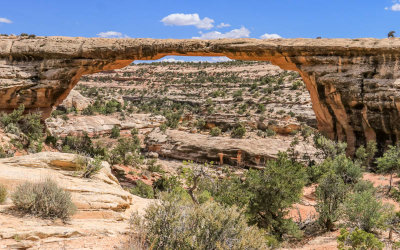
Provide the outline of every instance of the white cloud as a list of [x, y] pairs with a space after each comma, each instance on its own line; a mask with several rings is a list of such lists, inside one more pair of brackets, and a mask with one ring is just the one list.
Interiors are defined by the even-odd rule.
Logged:
[[9, 19], [5, 18], [0, 18], [0, 23], [5, 23], [10, 24], [13, 22]]
[[390, 7], [385, 7], [385, 10], [398, 11], [400, 11], [400, 0], [393, 0], [393, 5]]
[[231, 38], [244, 38], [249, 37], [250, 33], [250, 32], [247, 28], [243, 27], [239, 28], [241, 29], [234, 29], [228, 32], [224, 33], [223, 33], [216, 31], [205, 33], [200, 32], [201, 37], [191, 37], [194, 39], [212, 39]]
[[211, 62], [226, 62], [231, 61], [233, 60], [227, 57], [212, 57], [210, 61]]
[[276, 34], [270, 34], [266, 33], [263, 35], [259, 37], [262, 39], [273, 39], [282, 38], [280, 35]]
[[222, 28], [229, 27], [232, 25], [224, 23], [223, 22], [221, 23], [218, 25], [217, 24], [217, 28]]
[[167, 62], [172, 63], [185, 62], [182, 60], [178, 60], [174, 58], [164, 58], [166, 59], [162, 59], [161, 62]]
[[120, 32], [114, 31], [109, 31], [105, 32], [101, 32], [96, 35], [103, 38], [127, 38], [130, 36], [125, 35]]
[[165, 17], [160, 21], [164, 23], [164, 25], [173, 26], [194, 26], [200, 29], [210, 29], [214, 27], [213, 22], [214, 24], [214, 20], [207, 17], [200, 19], [199, 15], [196, 13], [192, 14], [174, 13], [176, 14], [171, 14]]
[[393, 11], [400, 11], [400, 3], [395, 3], [397, 4], [392, 5], [390, 9]]

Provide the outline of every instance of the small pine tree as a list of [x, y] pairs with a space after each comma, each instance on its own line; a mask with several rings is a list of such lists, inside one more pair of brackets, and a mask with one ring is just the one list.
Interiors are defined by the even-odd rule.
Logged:
[[392, 186], [393, 174], [395, 173], [399, 173], [400, 171], [400, 147], [398, 146], [389, 146], [388, 150], [386, 151], [382, 157], [378, 158], [376, 162], [377, 164], [378, 171], [382, 173], [390, 174], [390, 179], [388, 192], [386, 193], [390, 193]]
[[287, 217], [289, 207], [294, 203], [299, 201], [301, 193], [306, 181], [306, 174], [303, 166], [291, 160], [286, 153], [278, 153], [278, 159], [267, 162], [266, 167], [262, 171], [256, 170], [250, 170], [246, 176], [244, 185], [248, 190], [250, 194], [250, 199], [248, 207], [248, 212], [250, 216], [250, 221], [268, 230], [274, 235], [281, 239], [284, 233], [291, 233], [296, 234], [296, 228], [292, 220]]
[[318, 186], [316, 190], [317, 204], [316, 209], [319, 214], [319, 222], [328, 230], [332, 230], [334, 226], [334, 222], [338, 219], [339, 215], [339, 209], [345, 198], [349, 190], [343, 181], [342, 178], [333, 172], [329, 172], [328, 174], [323, 177]]

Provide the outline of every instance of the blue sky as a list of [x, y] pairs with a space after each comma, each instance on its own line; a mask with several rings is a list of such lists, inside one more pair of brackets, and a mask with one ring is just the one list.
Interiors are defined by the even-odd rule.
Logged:
[[[0, 33], [17, 34], [24, 32], [40, 35], [54, 35], [96, 37], [102, 32], [112, 31], [119, 32], [122, 36], [160, 38], [189, 38], [202, 36], [198, 32], [206, 33], [216, 31], [222, 34], [241, 28], [248, 30], [248, 37], [258, 38], [264, 34], [277, 34], [286, 38], [307, 37], [314, 38], [318, 36], [333, 38], [343, 37], [347, 38], [364, 37], [384, 38], [389, 30], [398, 30], [400, 36], [400, 4], [391, 0], [332, 0], [328, 1], [316, 0], [249, 0], [245, 1], [229, 0], [138, 0], [78, 0], [2, 0], [0, 11]], [[165, 25], [161, 20], [169, 15], [177, 13], [188, 14], [198, 14], [200, 21], [213, 19], [213, 28], [207, 29], [201, 24], [184, 26]], [[229, 24], [229, 27], [216, 28], [221, 23]], [[11, 23], [1, 22], [2, 19], [10, 20]], [[238, 32], [245, 35], [246, 32]]]
[[318, 36], [329, 38], [346, 38], [369, 37], [384, 38], [390, 30], [397, 30], [400, 37], [400, 0], [332, 0], [328, 1], [316, 0], [249, 0], [245, 1], [233, 0], [123, 0], [13, 0], [1, 0], [0, 15], [0, 33], [15, 34], [26, 33], [47, 36], [54, 36], [113, 37], [180, 38], [216, 38], [231, 37], [272, 38], [276, 37], [293, 38], [301, 37], [314, 38]]

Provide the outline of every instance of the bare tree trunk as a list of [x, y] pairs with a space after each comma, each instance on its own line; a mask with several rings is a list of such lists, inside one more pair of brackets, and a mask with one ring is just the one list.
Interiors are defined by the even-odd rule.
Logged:
[[197, 189], [198, 181], [200, 177], [200, 175], [198, 175], [194, 177], [193, 182], [193, 186], [189, 188], [188, 192], [192, 199], [195, 204], [199, 204], [198, 200], [197, 199], [194, 194], [194, 191]]
[[393, 173], [390, 174], [390, 179], [389, 188], [387, 192], [387, 194], [391, 194], [390, 193], [392, 186]]

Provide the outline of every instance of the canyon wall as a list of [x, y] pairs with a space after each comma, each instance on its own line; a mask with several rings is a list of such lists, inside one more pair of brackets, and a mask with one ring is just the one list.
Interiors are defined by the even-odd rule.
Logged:
[[376, 140], [381, 148], [400, 139], [400, 39], [275, 39], [269, 40], [245, 39], [195, 40], [151, 39], [116, 39], [53, 37], [41, 37], [33, 38], [0, 36], [0, 111], [11, 111], [23, 103], [28, 110], [37, 110], [43, 112], [43, 118], [50, 116], [52, 107], [61, 103], [77, 83], [82, 75], [125, 67], [135, 60], [153, 60], [169, 55], [200, 56], [226, 56], [232, 59], [243, 60], [269, 61], [287, 70], [294, 70], [300, 73], [309, 91], [318, 123], [319, 130], [331, 138], [347, 141], [350, 153], [354, 152], [354, 148], [370, 140]]

